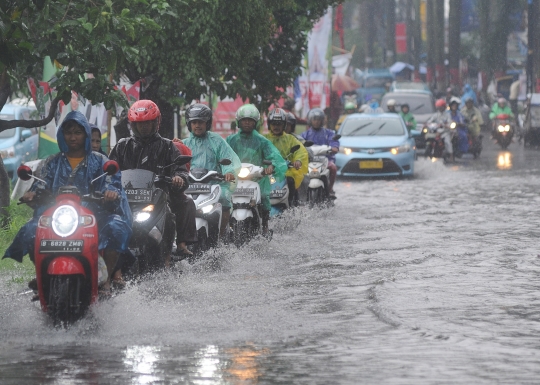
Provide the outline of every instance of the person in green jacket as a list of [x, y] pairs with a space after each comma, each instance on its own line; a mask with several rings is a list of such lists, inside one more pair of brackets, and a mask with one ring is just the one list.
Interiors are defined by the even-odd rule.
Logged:
[[[289, 168], [286, 173], [287, 182], [289, 190], [289, 206], [292, 206], [296, 192], [304, 179], [304, 175], [308, 173], [308, 165], [309, 159], [307, 151], [300, 141], [293, 136], [284, 132], [287, 120], [287, 116], [284, 110], [280, 108], [276, 108], [269, 113], [268, 118], [269, 133], [265, 135], [280, 152], [281, 156], [286, 160], [290, 161], [293, 167]], [[298, 144], [299, 148], [291, 154], [291, 149]]]
[[[221, 195], [219, 201], [222, 206], [222, 214], [220, 232], [222, 239], [227, 236], [227, 232], [232, 204], [231, 198], [232, 192], [236, 189], [236, 185], [235, 181], [241, 168], [241, 164], [240, 160], [234, 151], [220, 135], [211, 131], [212, 123], [212, 112], [208, 106], [197, 103], [187, 108], [185, 115], [186, 121], [190, 136], [182, 142], [192, 150], [191, 168], [203, 168], [209, 170], [217, 171], [223, 175], [226, 180], [218, 182], [210, 182], [220, 184], [221, 188]], [[231, 165], [220, 165], [219, 161], [223, 159], [230, 159]]]
[[[240, 128], [240, 132], [227, 137], [226, 141], [236, 153], [242, 162], [263, 166], [263, 161], [268, 160], [272, 161], [272, 165], [266, 167], [265, 172], [266, 176], [273, 174], [277, 181], [282, 181], [288, 168], [287, 164], [276, 147], [267, 139], [255, 130], [256, 126], [260, 119], [260, 114], [256, 107], [252, 104], [248, 104], [240, 107], [236, 113], [237, 126]], [[268, 225], [271, 206], [269, 197], [270, 191], [270, 182], [268, 177], [265, 177], [258, 181], [261, 190], [262, 210], [261, 216], [262, 220], [263, 234], [268, 236]]]
[[499, 98], [497, 102], [498, 103], [493, 104], [489, 117], [491, 120], [495, 119], [497, 115], [504, 114], [506, 114], [513, 118], [514, 116], [513, 112], [512, 111], [505, 98]]
[[406, 103], [405, 103], [401, 105], [401, 110], [400, 115], [403, 119], [409, 132], [412, 129], [416, 129], [416, 121], [413, 115], [410, 111], [410, 106]]

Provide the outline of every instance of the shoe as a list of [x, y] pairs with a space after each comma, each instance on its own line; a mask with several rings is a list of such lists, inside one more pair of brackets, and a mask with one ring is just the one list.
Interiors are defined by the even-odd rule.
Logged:
[[122, 279], [121, 278], [119, 279], [113, 279], [111, 283], [114, 290], [116, 290], [121, 291], [119, 290], [124, 290], [126, 286], [126, 282]]
[[31, 299], [31, 302], [39, 301], [39, 299], [40, 299], [38, 294], [37, 293], [33, 295]]
[[273, 231], [272, 229], [268, 229], [270, 230], [266, 230], [268, 231], [262, 234], [264, 238], [265, 237], [268, 241], [271, 241], [273, 237]]
[[30, 289], [36, 292], [37, 292], [38, 288], [37, 281], [37, 279], [35, 278], [30, 281], [29, 280], [28, 286]]

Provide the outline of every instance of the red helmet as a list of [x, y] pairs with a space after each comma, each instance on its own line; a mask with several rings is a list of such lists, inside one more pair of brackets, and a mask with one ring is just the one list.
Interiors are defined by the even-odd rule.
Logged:
[[437, 108], [442, 107], [446, 107], [446, 100], [444, 99], [438, 99], [435, 104], [435, 105]]
[[128, 114], [128, 120], [131, 122], [140, 122], [153, 120], [158, 119], [158, 125], [161, 117], [160, 111], [158, 107], [153, 101], [149, 100], [139, 100], [134, 103], [130, 108]]

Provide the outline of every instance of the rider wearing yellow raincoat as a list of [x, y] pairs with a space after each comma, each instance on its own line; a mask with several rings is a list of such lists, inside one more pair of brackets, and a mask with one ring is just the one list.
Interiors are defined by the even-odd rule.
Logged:
[[[276, 108], [268, 115], [268, 124], [270, 133], [265, 135], [279, 151], [282, 157], [291, 163], [292, 167], [289, 167], [286, 173], [288, 187], [290, 192], [289, 197], [289, 204], [292, 205], [295, 193], [302, 183], [304, 176], [308, 171], [308, 153], [302, 143], [293, 136], [284, 132], [287, 119], [285, 111], [280, 108]], [[299, 144], [299, 149], [291, 153], [291, 149]]]

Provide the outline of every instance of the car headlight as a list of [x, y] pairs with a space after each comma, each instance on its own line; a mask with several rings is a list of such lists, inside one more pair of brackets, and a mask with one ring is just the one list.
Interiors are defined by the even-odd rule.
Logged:
[[79, 223], [79, 219], [78, 214], [74, 207], [69, 205], [64, 205], [57, 208], [54, 212], [52, 218], [52, 227], [54, 231], [58, 236], [65, 237], [69, 236], [75, 232]]
[[10, 147], [0, 150], [0, 155], [2, 159], [13, 158], [15, 155], [14, 147]]
[[148, 212], [137, 212], [135, 216], [135, 221], [139, 223], [140, 223], [144, 222], [150, 218], [151, 214]]
[[411, 148], [409, 144], [407, 144], [397, 147], [391, 149], [390, 152], [394, 155], [401, 153], [409, 152]]
[[251, 169], [249, 168], [243, 167], [238, 174], [239, 179], [240, 178], [243, 178], [247, 177], [250, 173]]
[[353, 151], [351, 148], [343, 147], [342, 146], [339, 150], [339, 152], [340, 152], [346, 155], [350, 155]]

